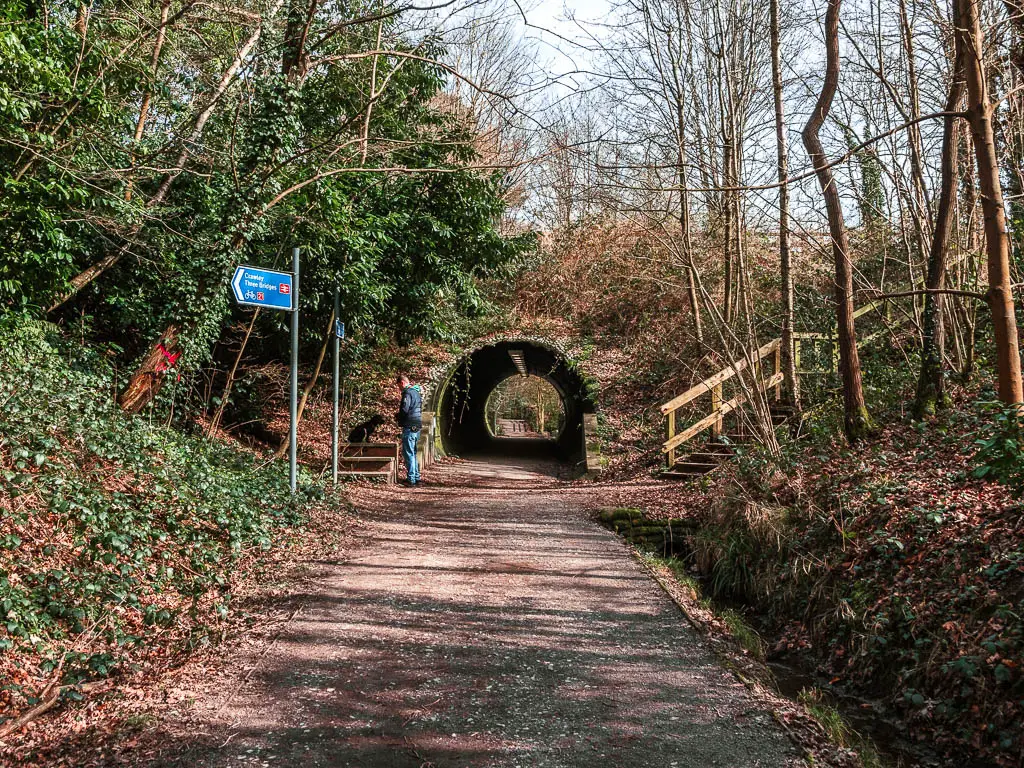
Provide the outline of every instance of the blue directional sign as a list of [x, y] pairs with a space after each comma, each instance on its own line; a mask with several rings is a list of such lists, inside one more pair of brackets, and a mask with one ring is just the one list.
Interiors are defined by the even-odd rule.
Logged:
[[345, 339], [345, 324], [339, 320], [335, 320], [335, 336], [339, 339]]
[[292, 311], [298, 301], [293, 292], [293, 273], [268, 270], [250, 266], [238, 266], [230, 283], [237, 302], [242, 305], [284, 310]]

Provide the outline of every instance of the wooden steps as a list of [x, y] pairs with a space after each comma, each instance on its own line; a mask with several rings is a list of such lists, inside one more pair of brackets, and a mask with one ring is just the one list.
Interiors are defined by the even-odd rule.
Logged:
[[[725, 425], [734, 420], [740, 409], [749, 408], [749, 398], [755, 392], [769, 404], [771, 425], [776, 429], [788, 428], [793, 435], [798, 435], [806, 412], [799, 414], [783, 403], [782, 339], [776, 338], [755, 349], [748, 351], [717, 372], [692, 386], [684, 392], [659, 406], [660, 412], [665, 419], [665, 439], [661, 446], [667, 468], [660, 476], [669, 479], [690, 479], [705, 475], [726, 460], [730, 454], [717, 448], [723, 434], [727, 442], [739, 445], [756, 442], [758, 436]], [[838, 349], [834, 325], [827, 333], [803, 332], [793, 333], [792, 360], [797, 375], [835, 373], [838, 369]], [[819, 356], [812, 357], [812, 368], [801, 368], [801, 344], [815, 347], [826, 343], [831, 350], [831, 365], [828, 369], [815, 368], [813, 363]], [[854, 311], [853, 318], [881, 309], [888, 311], [885, 299], [877, 299]], [[883, 329], [862, 340], [862, 345], [884, 336], [888, 331]], [[710, 432], [711, 440], [695, 450], [690, 443], [707, 437]], [[744, 379], [737, 383], [738, 375]]]
[[708, 474], [735, 455], [735, 441], [731, 440], [729, 442], [709, 441], [698, 450], [680, 459], [671, 467], [660, 473], [660, 477], [664, 479], [685, 480], [692, 480]]
[[341, 443], [339, 446], [339, 457], [353, 458], [364, 457], [387, 458], [393, 458], [397, 459], [399, 455], [399, 448], [398, 443]]
[[354, 457], [340, 455], [338, 464], [339, 472], [378, 472], [393, 470], [394, 461], [394, 457], [358, 456]]
[[[716, 439], [709, 440], [696, 450], [680, 458], [670, 467], [658, 474], [663, 480], [695, 480], [712, 472], [735, 455], [737, 446], [747, 445], [756, 442], [754, 437], [743, 425], [739, 425], [730, 432]], [[771, 407], [772, 426], [778, 429], [788, 424], [794, 413], [791, 408], [777, 404]]]
[[389, 485], [393, 485], [397, 482], [395, 470], [391, 469], [384, 471], [368, 471], [364, 470], [352, 471], [341, 470], [340, 467], [338, 473], [339, 480], [373, 480], [382, 481]]

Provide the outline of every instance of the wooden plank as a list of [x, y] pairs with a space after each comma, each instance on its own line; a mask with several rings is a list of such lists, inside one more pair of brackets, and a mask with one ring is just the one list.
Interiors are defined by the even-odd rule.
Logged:
[[[805, 339], [817, 339], [824, 340], [833, 338], [838, 334], [834, 327], [828, 333], [816, 332], [794, 332], [794, 338]], [[886, 304], [886, 300], [878, 300], [867, 304], [855, 310], [852, 318], [856, 319], [881, 306]]]
[[339, 448], [339, 456], [344, 457], [356, 457], [360, 456], [375, 457], [392, 457], [397, 459], [399, 455], [399, 447], [397, 442], [393, 443], [340, 443]]
[[873, 301], [855, 310], [853, 314], [853, 319], [856, 319], [873, 310], [878, 308], [879, 306], [884, 305], [886, 301], [885, 299]]
[[[667, 453], [719, 421], [726, 415], [742, 405], [747, 399], [746, 395], [741, 393], [729, 401], [721, 405], [719, 409], [695, 423], [671, 440], [666, 441], [663, 445], [662, 453]], [[761, 389], [766, 390], [781, 383], [784, 374], [778, 373], [761, 383]]]
[[[773, 353], [773, 378], [781, 374], [781, 344]], [[781, 385], [776, 385], [774, 394], [776, 401], [781, 400]]]
[[[676, 434], [676, 411], [670, 411], [667, 416], [667, 421], [666, 442], [671, 442], [674, 438]], [[675, 463], [676, 457], [674, 448], [667, 451], [667, 465], [670, 470]]]
[[[699, 396], [711, 391], [713, 387], [726, 381], [744, 370], [748, 366], [745, 358], [734, 362], [717, 373], [706, 379], [672, 400], [660, 406], [660, 410], [663, 415], [679, 408]], [[781, 339], [777, 338], [758, 348], [753, 358], [753, 362], [757, 362], [777, 348], [781, 343]]]
[[747, 398], [742, 394], [721, 405], [719, 409], [695, 423], [663, 445], [662, 453], [667, 453], [719, 421], [724, 416], [739, 407]]
[[[712, 389], [711, 398], [711, 409], [713, 413], [720, 411], [722, 402], [723, 392], [722, 384], [718, 384]], [[719, 414], [717, 422], [713, 424], [711, 428], [713, 437], [717, 437], [722, 433], [723, 419], [722, 414]]]

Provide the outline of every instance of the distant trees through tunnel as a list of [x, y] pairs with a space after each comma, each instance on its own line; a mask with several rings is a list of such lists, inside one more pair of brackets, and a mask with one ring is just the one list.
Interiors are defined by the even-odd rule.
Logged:
[[493, 436], [501, 438], [546, 439], [557, 439], [564, 424], [564, 413], [560, 396], [555, 388], [544, 378], [528, 375], [515, 375], [498, 384], [489, 396], [486, 406], [487, 422]]
[[514, 339], [491, 342], [473, 349], [453, 364], [435, 384], [428, 399], [429, 410], [434, 412], [441, 446], [446, 453], [460, 455], [478, 453], [554, 455], [565, 461], [578, 461], [583, 455], [583, 415], [594, 411], [594, 402], [583, 377], [564, 353], [552, 344], [534, 339]]

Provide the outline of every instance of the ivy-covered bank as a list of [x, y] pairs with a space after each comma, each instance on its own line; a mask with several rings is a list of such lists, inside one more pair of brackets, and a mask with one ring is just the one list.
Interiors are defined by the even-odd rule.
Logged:
[[232, 587], [288, 527], [299, 525], [316, 496], [310, 489], [291, 499], [284, 473], [231, 446], [164, 427], [160, 416], [125, 417], [113, 401], [113, 371], [101, 351], [68, 341], [51, 325], [10, 315], [0, 321], [0, 693], [0, 718], [10, 718], [35, 705], [44, 692], [60, 691], [66, 699], [80, 697], [79, 683], [133, 671], [156, 654], [188, 649], [214, 640], [232, 602]]

